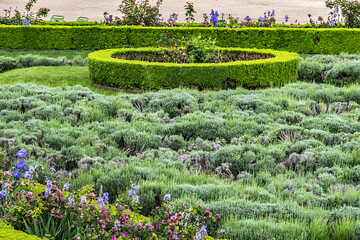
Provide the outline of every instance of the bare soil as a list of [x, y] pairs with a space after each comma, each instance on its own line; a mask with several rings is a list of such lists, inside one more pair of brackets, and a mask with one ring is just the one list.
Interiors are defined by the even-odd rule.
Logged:
[[[325, 6], [325, 0], [165, 0], [159, 9], [166, 20], [172, 12], [179, 13], [179, 18], [178, 22], [184, 22], [185, 16], [185, 12], [184, 7], [185, 3], [189, 1], [194, 3], [194, 7], [197, 12], [195, 16], [197, 22], [202, 22], [203, 13], [209, 14], [212, 9], [217, 10], [220, 14], [224, 13], [226, 17], [230, 14], [235, 17], [245, 18], [247, 16], [257, 18], [263, 15], [265, 11], [275, 9], [277, 23], [283, 23], [285, 15], [289, 15], [289, 23], [295, 23], [296, 19], [300, 23], [304, 24], [309, 22], [307, 14], [311, 14], [316, 18], [320, 16], [327, 18], [329, 11]], [[89, 17], [90, 21], [101, 21], [103, 18], [103, 12], [107, 11], [111, 14], [116, 15], [120, 15], [117, 9], [122, 0], [108, 0], [104, 1], [98, 0], [39, 0], [34, 6], [34, 11], [41, 7], [45, 7], [50, 8], [51, 12], [45, 20], [49, 20], [52, 15], [61, 15], [65, 16], [65, 21], [74, 21], [81, 16]], [[21, 12], [25, 12], [24, 8], [27, 0], [0, 0], [0, 9], [1, 11], [10, 7], [17, 7]], [[152, 0], [153, 4], [156, 1]]]

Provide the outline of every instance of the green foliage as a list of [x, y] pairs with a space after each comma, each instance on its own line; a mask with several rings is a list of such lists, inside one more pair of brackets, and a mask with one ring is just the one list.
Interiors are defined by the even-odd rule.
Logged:
[[[176, 35], [180, 38], [200, 35], [205, 39], [209, 38], [216, 39], [219, 47], [234, 47], [282, 50], [300, 53], [317, 54], [339, 54], [340, 52], [357, 53], [359, 48], [360, 44], [357, 40], [360, 33], [357, 29], [337, 29], [289, 28], [241, 28], [237, 29], [217, 28], [174, 28], [170, 29], [165, 27], [137, 27], [132, 26], [116, 27], [88, 26], [48, 26], [27, 26], [23, 27], [15, 26], [1, 26], [0, 37], [0, 45], [4, 49], [50, 49], [73, 50], [95, 50], [111, 48], [134, 47], [155, 47], [161, 35], [169, 31], [172, 35]], [[349, 43], [344, 46], [343, 42]]]
[[141, 49], [113, 49], [100, 51], [89, 54], [88, 64], [91, 78], [94, 82], [102, 85], [127, 89], [156, 89], [195, 86], [201, 89], [206, 89], [210, 88], [219, 89], [239, 86], [250, 87], [260, 87], [280, 85], [297, 80], [298, 62], [298, 54], [281, 52], [269, 50], [257, 50], [229, 48], [230, 49], [219, 49], [219, 51], [267, 55], [272, 55], [274, 58], [249, 61], [241, 61], [235, 62], [214, 64], [210, 63], [206, 64], [181, 64], [131, 61], [122, 59], [115, 59], [111, 56], [128, 53], [146, 53], [155, 52], [156, 49], [145, 48]]
[[297, 239], [307, 239], [308, 231], [307, 227], [301, 223], [281, 222], [272, 221], [271, 219], [258, 220], [248, 219], [250, 220], [232, 221], [223, 226], [227, 233], [228, 233], [226, 237], [232, 239], [238, 238], [239, 239], [247, 239], [251, 240], [262, 239], [274, 239], [278, 240]]
[[360, 80], [360, 62], [356, 61], [357, 62], [347, 62], [340, 64], [335, 65], [326, 75], [325, 80], [326, 83], [335, 84], [333, 85], [341, 86], [358, 83]]
[[[348, 239], [355, 239], [359, 214], [359, 135], [360, 129], [358, 108], [360, 93], [357, 85], [343, 88], [322, 84], [296, 83], [279, 88], [251, 90], [240, 89], [214, 92], [200, 92], [193, 90], [175, 89], [137, 95], [104, 96], [96, 94], [81, 86], [52, 88], [32, 85], [0, 85], [0, 147], [9, 159], [22, 147], [30, 155], [29, 164], [38, 165], [39, 182], [45, 183], [45, 176], [50, 176], [63, 185], [68, 179], [68, 173], [72, 171], [71, 192], [92, 184], [97, 194], [102, 186], [113, 202], [118, 195], [123, 196], [123, 203], [128, 203], [127, 193], [130, 180], [142, 186], [138, 192], [143, 214], [150, 214], [168, 192], [185, 203], [197, 200], [205, 208], [220, 213], [222, 228], [226, 230], [228, 238], [264, 239], [270, 234], [277, 239], [341, 239], [343, 235]], [[230, 172], [219, 168], [224, 163], [231, 163]], [[56, 176], [49, 173], [49, 166], [55, 166], [58, 171]], [[44, 185], [31, 190], [36, 194], [44, 191]], [[91, 186], [80, 193], [86, 195], [91, 192]], [[224, 236], [219, 232], [216, 237]], [[341, 109], [339, 103], [345, 104]]]
[[186, 12], [185, 14], [187, 23], [191, 24], [192, 23], [195, 21], [194, 14], [197, 12], [194, 9], [194, 3], [188, 2], [186, 2], [185, 8]]
[[26, 239], [31, 240], [38, 240], [45, 239], [35, 236], [33, 236], [18, 230], [14, 230], [12, 226], [1, 222], [0, 225], [0, 239], [3, 240], [22, 240]]
[[70, 216], [70, 211], [63, 213], [62, 219], [57, 221], [55, 217], [51, 216], [50, 214], [39, 216], [38, 220], [32, 219], [32, 222], [28, 219], [24, 222], [26, 230], [30, 235], [34, 235], [41, 238], [49, 237], [53, 239], [59, 239], [57, 240], [68, 239], [74, 239], [77, 235], [77, 229], [72, 227], [73, 223], [71, 222], [76, 219], [75, 216]]
[[0, 56], [0, 73], [3, 72], [10, 70], [15, 67], [14, 66], [13, 64], [15, 61], [15, 59], [8, 57]]

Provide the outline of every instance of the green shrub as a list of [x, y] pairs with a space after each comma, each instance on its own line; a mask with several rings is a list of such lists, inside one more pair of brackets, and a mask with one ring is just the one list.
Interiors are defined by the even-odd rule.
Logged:
[[273, 58], [248, 61], [238, 61], [227, 63], [182, 64], [170, 63], [163, 63], [140, 61], [135, 61], [113, 58], [114, 55], [129, 53], [131, 54], [142, 53], [154, 53], [157, 49], [153, 48], [127, 49], [113, 49], [100, 51], [89, 54], [88, 59], [88, 64], [91, 78], [93, 82], [102, 85], [127, 89], [152, 89], [171, 88], [193, 86], [203, 89], [213, 88], [216, 89], [224, 88], [229, 84], [236, 86], [253, 87], [260, 87], [280, 85], [287, 83], [296, 81], [298, 69], [298, 55], [294, 53], [281, 52], [270, 50], [265, 50], [225, 48], [218, 50], [226, 52], [255, 53], [265, 55], [273, 55]]
[[336, 65], [326, 74], [325, 78], [325, 82], [339, 86], [349, 85], [350, 84], [359, 83], [360, 79], [360, 62], [356, 61], [357, 62], [348, 62], [340, 63]]
[[11, 226], [6, 224], [7, 223], [0, 222], [0, 240], [22, 240], [26, 239], [31, 240], [37, 240], [46, 239], [44, 238], [40, 238], [36, 236], [27, 234], [27, 233], [17, 230], [13, 230], [15, 229]]
[[182, 136], [175, 135], [171, 135], [164, 140], [168, 147], [176, 151], [186, 146], [186, 142]]
[[299, 80], [301, 81], [310, 82], [323, 83], [325, 78], [325, 69], [324, 65], [318, 62], [312, 62], [314, 61], [301, 60], [299, 66]]
[[338, 149], [328, 149], [324, 151], [319, 153], [318, 154], [317, 159], [318, 157], [318, 166], [322, 167], [326, 167], [330, 168], [334, 166], [335, 165], [337, 165], [341, 167], [348, 165], [351, 160], [351, 159], [350, 155], [345, 153]]
[[0, 56], [0, 73], [3, 72], [10, 70], [15, 67], [13, 64], [16, 63], [16, 60], [13, 58], [8, 57]]

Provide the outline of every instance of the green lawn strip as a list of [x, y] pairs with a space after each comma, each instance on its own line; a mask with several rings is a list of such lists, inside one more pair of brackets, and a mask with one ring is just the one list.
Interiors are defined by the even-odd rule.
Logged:
[[61, 66], [59, 67], [33, 67], [29, 68], [17, 69], [10, 71], [5, 72], [0, 74], [0, 84], [34, 83], [32, 84], [42, 85], [50, 87], [60, 87], [80, 85], [88, 88], [94, 92], [105, 95], [115, 95], [121, 93], [113, 90], [108, 90], [95, 87], [92, 84], [92, 82], [89, 77], [89, 72], [87, 67], [81, 67], [75, 66], [71, 67], [65, 66]]

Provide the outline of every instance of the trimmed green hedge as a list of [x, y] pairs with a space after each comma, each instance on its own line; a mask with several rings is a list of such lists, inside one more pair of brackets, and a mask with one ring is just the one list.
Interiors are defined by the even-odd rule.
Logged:
[[99, 51], [89, 54], [88, 61], [90, 76], [94, 83], [102, 85], [127, 89], [155, 89], [185, 87], [192, 87], [196, 86], [200, 89], [219, 89], [224, 88], [227, 84], [246, 87], [257, 87], [276, 86], [291, 82], [295, 82], [298, 77], [298, 54], [271, 50], [244, 49], [236, 48], [220, 48], [224, 52], [232, 52], [260, 54], [269, 54], [274, 56], [273, 58], [248, 61], [238, 61], [227, 63], [184, 64], [151, 62], [119, 59], [111, 58], [115, 55], [129, 53], [155, 53], [156, 48], [143, 48], [139, 49], [112, 49]]
[[13, 227], [2, 222], [0, 222], [0, 240], [41, 240], [45, 240], [45, 238], [40, 238], [36, 236], [30, 235], [24, 232], [16, 230], [13, 229]]
[[182, 38], [201, 34], [205, 38], [211, 37], [217, 39], [217, 45], [220, 47], [234, 47], [282, 50], [300, 53], [319, 54], [337, 54], [341, 52], [356, 53], [360, 52], [360, 29], [328, 29], [286, 28], [243, 28], [239, 29], [219, 28], [186, 28], [144, 27], [131, 26], [117, 27], [95, 26], [15, 26], [0, 25], [0, 49], [49, 49], [72, 50], [96, 50], [112, 48], [143, 47], [157, 47], [161, 34], [168, 32]]

